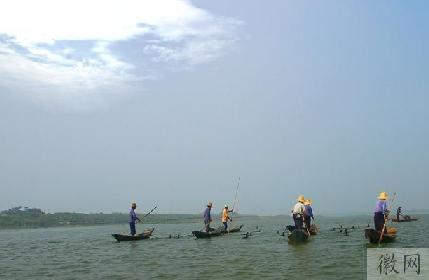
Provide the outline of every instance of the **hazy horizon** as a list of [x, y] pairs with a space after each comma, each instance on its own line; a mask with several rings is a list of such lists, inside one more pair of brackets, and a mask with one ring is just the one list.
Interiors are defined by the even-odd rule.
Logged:
[[201, 213], [208, 201], [213, 201], [216, 214], [226, 204], [233, 205], [237, 181], [240, 176], [237, 212], [264, 215], [288, 214], [300, 193], [312, 199], [315, 213], [372, 213], [378, 194], [382, 191], [397, 193], [393, 207], [402, 206], [404, 210], [424, 208], [429, 192], [429, 135], [428, 54], [429, 2], [423, 1], [268, 1], [190, 1], [174, 0], [152, 1], [79, 1], [58, 3], [52, 0], [27, 2], [19, 0], [0, 5], [0, 210], [20, 205], [40, 208], [49, 212], [126, 212], [131, 202], [138, 202], [140, 212], [158, 205], [160, 213]]
[[[319, 217], [338, 217], [361, 216], [372, 216], [373, 213], [370, 208], [368, 211], [362, 211], [336, 212], [315, 212], [315, 215]], [[20, 206], [24, 207], [40, 209], [46, 214], [67, 213], [90, 214], [128, 214], [129, 209], [125, 209], [122, 211], [105, 211], [97, 212], [89, 211], [85, 212], [79, 211], [49, 211], [49, 209], [45, 209], [41, 207]], [[286, 213], [276, 214], [261, 214], [251, 213], [235, 212], [231, 215], [246, 216], [269, 217], [290, 217], [293, 215], [290, 213], [284, 212]], [[158, 208], [151, 214], [180, 215], [203, 215], [204, 208], [198, 212], [166, 212], [161, 210]], [[429, 209], [422, 208], [420, 209], [403, 209], [403, 214], [422, 215], [429, 214]], [[145, 208], [143, 209], [136, 209], [136, 214], [143, 215], [153, 209], [149, 208]], [[220, 215], [223, 209], [219, 209], [213, 208], [212, 213], [216, 218], [217, 213]], [[396, 215], [396, 209], [400, 206], [395, 205], [391, 209], [392, 215]], [[9, 210], [7, 209], [0, 209], [0, 211]], [[13, 206], [14, 207], [18, 207], [21, 205]]]

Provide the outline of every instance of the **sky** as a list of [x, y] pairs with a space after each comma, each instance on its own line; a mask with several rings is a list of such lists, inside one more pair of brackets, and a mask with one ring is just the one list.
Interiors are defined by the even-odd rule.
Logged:
[[372, 213], [378, 192], [398, 193], [393, 204], [408, 209], [427, 208], [429, 176], [429, 109], [429, 81], [428, 1], [246, 1], [242, 0], [196, 1], [170, 0], [142, 1], [132, 0], [110, 1], [14, 0], [0, 3], [0, 210], [19, 205], [41, 208], [49, 212], [65, 211], [86, 212], [127, 212], [131, 202], [137, 202], [141, 213], [158, 204], [159, 213], [201, 213], [209, 200], [213, 202], [215, 211], [220, 211], [224, 204], [233, 205], [239, 177], [237, 212], [264, 215], [288, 214], [300, 193], [312, 199], [315, 214], [333, 214]]

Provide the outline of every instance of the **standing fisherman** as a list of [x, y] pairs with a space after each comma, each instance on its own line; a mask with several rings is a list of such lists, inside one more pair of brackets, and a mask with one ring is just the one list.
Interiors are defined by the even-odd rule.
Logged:
[[208, 234], [210, 230], [210, 223], [212, 222], [211, 215], [212, 202], [209, 202], [207, 205], [207, 207], [204, 212], [204, 219], [205, 229]]
[[398, 207], [397, 210], [397, 221], [400, 221], [402, 214], [402, 207]]
[[303, 195], [299, 195], [298, 199], [296, 200], [298, 201], [295, 205], [292, 210], [293, 217], [295, 225], [295, 229], [302, 229], [303, 227], [303, 217], [305, 209], [304, 205], [305, 199]]
[[310, 199], [306, 199], [304, 203], [305, 210], [304, 211], [304, 221], [308, 230], [310, 230], [311, 224], [311, 219], [313, 219], [314, 221], [313, 211], [311, 206], [312, 202], [312, 200]]
[[378, 201], [377, 201], [374, 213], [374, 221], [375, 229], [380, 232], [382, 231], [385, 223], [385, 220], [388, 214], [387, 204], [386, 202], [388, 198], [388, 196], [386, 192], [381, 192], [379, 196], [378, 197]]
[[224, 209], [223, 209], [221, 219], [224, 226], [224, 230], [226, 231], [228, 227], [228, 220], [232, 222], [232, 220], [229, 216], [229, 213], [233, 212], [233, 210], [228, 210], [228, 205], [225, 205]]
[[137, 216], [135, 212], [135, 210], [137, 207], [136, 203], [132, 203], [130, 213], [130, 219], [129, 223], [130, 227], [130, 232], [131, 236], [134, 236], [136, 233], [136, 227], [135, 225], [137, 221], [141, 222], [141, 221]]

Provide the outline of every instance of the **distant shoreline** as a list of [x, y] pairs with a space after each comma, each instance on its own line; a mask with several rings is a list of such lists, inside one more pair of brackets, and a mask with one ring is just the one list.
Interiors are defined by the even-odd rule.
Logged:
[[[110, 225], [117, 224], [123, 224], [128, 223], [129, 218], [129, 214], [123, 213], [106, 214], [102, 213], [97, 214], [67, 213], [44, 213], [33, 215], [27, 213], [9, 214], [0, 214], [0, 229], [43, 228], [53, 227], [84, 226]], [[185, 214], [152, 214], [143, 219], [144, 223], [156, 224], [177, 223], [182, 223], [197, 222], [201, 220], [201, 215]], [[140, 216], [144, 216], [141, 213]]]
[[[108, 214], [102, 213], [92, 214], [67, 212], [51, 213], [44, 213], [39, 209], [21, 210], [11, 212], [5, 211], [0, 214], [0, 230], [5, 229], [25, 229], [60, 227], [87, 226], [114, 225], [117, 224], [127, 224], [129, 220], [129, 213], [112, 213]], [[169, 224], [192, 223], [197, 223], [202, 221], [202, 214], [153, 214], [149, 215], [143, 219], [144, 214], [141, 213], [137, 215], [140, 216], [144, 223], [153, 224]], [[251, 217], [251, 215], [239, 215], [242, 217]]]
[[[0, 230], [5, 229], [26, 229], [60, 227], [89, 226], [111, 225], [120, 224], [127, 224], [129, 219], [129, 213], [80, 213], [68, 212], [46, 213], [36, 208], [28, 208], [16, 207], [0, 212]], [[169, 224], [192, 223], [197, 223], [202, 222], [202, 214], [151, 214], [143, 219], [143, 223], [154, 224]], [[344, 213], [343, 215], [327, 214], [322, 214], [316, 216], [319, 218], [342, 218], [347, 217], [351, 218], [355, 217], [372, 216], [372, 213], [358, 213], [354, 214]], [[244, 218], [248, 217], [263, 218], [281, 218], [288, 219], [292, 217], [286, 214], [282, 215], [258, 215], [238, 214], [238, 216]], [[411, 215], [422, 215], [429, 214], [429, 210], [410, 210], [406, 212]], [[143, 212], [138, 216], [143, 217]], [[216, 213], [212, 215], [215, 217]]]

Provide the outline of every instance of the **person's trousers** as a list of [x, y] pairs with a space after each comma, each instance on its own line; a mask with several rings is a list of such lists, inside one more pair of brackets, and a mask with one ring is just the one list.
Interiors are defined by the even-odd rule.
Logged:
[[304, 222], [306, 226], [307, 229], [310, 229], [311, 223], [311, 217], [306, 215], [305, 214]]
[[374, 215], [374, 225], [376, 230], [381, 232], [383, 229], [385, 222], [385, 215], [381, 212], [375, 212]]
[[295, 229], [302, 229], [303, 227], [303, 217], [301, 215], [293, 214], [293, 217], [295, 225]]
[[129, 222], [130, 228], [130, 233], [133, 237], [136, 233], [136, 229], [135, 222]]

